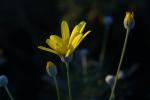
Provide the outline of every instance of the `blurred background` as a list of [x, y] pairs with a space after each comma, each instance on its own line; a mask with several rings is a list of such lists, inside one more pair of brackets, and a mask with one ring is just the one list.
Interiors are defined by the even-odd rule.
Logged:
[[[135, 21], [135, 27], [130, 33], [126, 51], [122, 66], [122, 70], [125, 77], [119, 80], [116, 91], [115, 100], [134, 100], [132, 99], [150, 100], [150, 86], [149, 69], [150, 65], [149, 61], [150, 41], [150, 34], [149, 30], [150, 22], [149, 20], [150, 16], [148, 12], [149, 10], [149, 0], [0, 0], [0, 75], [6, 75], [9, 80], [8, 86], [15, 100], [57, 100], [56, 92], [53, 80], [46, 74], [45, 70], [46, 62], [50, 60], [54, 62], [57, 65], [58, 71], [57, 79], [60, 87], [61, 100], [67, 100], [68, 91], [67, 93], [66, 69], [57, 56], [51, 53], [39, 50], [36, 46], [40, 45], [47, 46], [45, 40], [52, 34], [61, 35], [60, 30], [60, 25], [62, 20], [67, 20], [71, 31], [74, 26], [84, 19], [87, 22], [86, 31], [90, 29], [92, 32], [81, 44], [74, 55], [73, 60], [70, 64], [71, 81], [73, 100], [108, 100], [111, 87], [105, 81], [105, 77], [108, 75], [115, 75], [124, 41], [126, 30], [124, 29], [123, 22], [126, 11], [134, 11]], [[0, 89], [0, 100], [10, 100], [2, 86]], [[84, 55], [86, 59], [86, 65], [84, 65]]]

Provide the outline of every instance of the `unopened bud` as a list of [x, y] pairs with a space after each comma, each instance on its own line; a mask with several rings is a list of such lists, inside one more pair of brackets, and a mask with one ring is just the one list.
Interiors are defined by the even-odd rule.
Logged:
[[103, 19], [103, 23], [108, 26], [112, 24], [113, 23], [113, 19], [112, 16], [105, 16]]
[[135, 26], [134, 13], [132, 12], [126, 12], [126, 15], [124, 19], [124, 25], [125, 29], [133, 29], [134, 25]]
[[88, 52], [89, 52], [88, 49], [81, 49], [80, 51], [80, 55], [83, 56], [87, 56]]
[[50, 77], [55, 77], [57, 74], [57, 70], [56, 66], [53, 62], [49, 61], [47, 62], [46, 71]]
[[105, 81], [108, 85], [113, 86], [115, 79], [116, 78], [112, 75], [108, 75], [105, 77]]
[[124, 79], [125, 77], [126, 76], [124, 71], [120, 71], [118, 75], [118, 79]]
[[7, 85], [8, 84], [8, 80], [6, 76], [5, 75], [1, 75], [0, 78], [0, 87], [3, 87]]

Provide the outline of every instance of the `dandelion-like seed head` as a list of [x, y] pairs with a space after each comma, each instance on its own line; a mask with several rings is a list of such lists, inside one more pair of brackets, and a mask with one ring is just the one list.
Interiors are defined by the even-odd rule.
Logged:
[[133, 12], [126, 12], [126, 15], [124, 19], [124, 25], [125, 29], [133, 29], [135, 25], [134, 14]]
[[62, 21], [61, 26], [61, 33], [62, 37], [60, 37], [56, 35], [51, 35], [49, 39], [46, 40], [46, 42], [50, 48], [45, 47], [41, 46], [38, 46], [38, 48], [46, 51], [51, 52], [57, 55], [61, 58], [67, 58], [71, 57], [73, 53], [82, 41], [91, 31], [89, 31], [85, 32], [85, 34], [83, 33], [84, 31], [85, 25], [86, 27], [86, 22], [84, 21], [81, 22], [75, 26], [70, 35], [70, 32], [69, 27], [67, 22], [66, 21]]
[[8, 83], [8, 79], [5, 75], [1, 75], [0, 78], [0, 87], [3, 87], [7, 85]]
[[57, 70], [56, 66], [53, 62], [49, 61], [48, 61], [46, 66], [46, 70], [47, 74], [51, 77], [55, 77], [57, 74]]

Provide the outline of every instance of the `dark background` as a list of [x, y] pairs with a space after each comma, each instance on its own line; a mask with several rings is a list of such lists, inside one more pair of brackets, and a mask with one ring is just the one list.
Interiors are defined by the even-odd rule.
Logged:
[[[98, 61], [98, 53], [99, 53], [102, 40], [102, 32], [104, 31], [104, 27], [100, 20], [103, 16], [108, 15], [113, 16], [113, 23], [110, 29], [110, 32], [106, 54], [111, 63], [111, 65], [116, 67], [111, 67], [108, 73], [115, 73], [120, 55], [122, 46], [126, 31], [123, 26], [123, 21], [126, 11], [134, 11], [135, 19], [135, 28], [131, 31], [126, 51], [125, 59], [123, 65], [124, 69], [128, 69], [132, 64], [136, 63], [140, 64], [138, 68], [130, 78], [130, 79], [134, 85], [132, 85], [132, 89], [133, 93], [128, 98], [128, 100], [132, 99], [150, 100], [150, 94], [149, 70], [150, 64], [149, 65], [150, 38], [150, 34], [149, 29], [150, 23], [149, 19], [150, 17], [148, 12], [149, 10], [149, 0], [115, 0], [117, 1], [111, 0], [82, 0], [84, 1], [76, 0], [69, 0], [65, 1], [57, 0], [54, 1], [50, 0], [0, 0], [0, 43], [1, 55], [6, 61], [5, 63], [0, 65], [0, 75], [4, 74], [8, 77], [9, 81], [8, 87], [12, 93], [16, 100], [41, 100], [49, 98], [49, 100], [56, 100], [56, 95], [55, 90], [52, 85], [49, 85], [42, 80], [42, 75], [45, 74], [45, 65], [47, 60], [51, 60], [57, 62], [55, 63], [60, 63], [59, 59], [54, 55], [37, 49], [37, 45], [45, 45], [45, 40], [52, 34], [60, 34], [60, 24], [63, 19], [67, 19], [71, 25], [71, 28], [81, 20], [87, 20], [87, 29], [89, 28], [93, 31], [88, 37], [81, 45], [82, 46], [88, 48], [90, 52], [89, 57], [90, 58]], [[3, 88], [0, 88], [0, 100], [5, 100], [9, 99]], [[121, 100], [127, 100], [125, 99], [118, 99]]]

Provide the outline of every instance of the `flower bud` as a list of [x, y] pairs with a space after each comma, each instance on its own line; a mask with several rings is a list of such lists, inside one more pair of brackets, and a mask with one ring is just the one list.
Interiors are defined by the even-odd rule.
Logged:
[[89, 53], [88, 49], [84, 48], [86, 49], [81, 49], [80, 52], [80, 56], [87, 56], [88, 52]]
[[0, 87], [3, 87], [7, 85], [8, 84], [8, 80], [6, 76], [5, 75], [1, 75], [0, 78]]
[[124, 79], [125, 77], [126, 76], [124, 71], [120, 71], [118, 75], [118, 79]]
[[112, 16], [105, 16], [103, 19], [103, 23], [107, 26], [111, 25], [113, 23], [113, 19]]
[[108, 85], [113, 86], [115, 79], [116, 78], [112, 75], [108, 75], [105, 77], [105, 81]]
[[135, 26], [134, 13], [132, 12], [133, 13], [129, 12], [126, 12], [126, 15], [124, 19], [124, 25], [125, 29], [133, 29], [134, 25]]
[[55, 77], [57, 74], [57, 70], [56, 66], [53, 62], [49, 61], [47, 62], [46, 71], [50, 77]]

